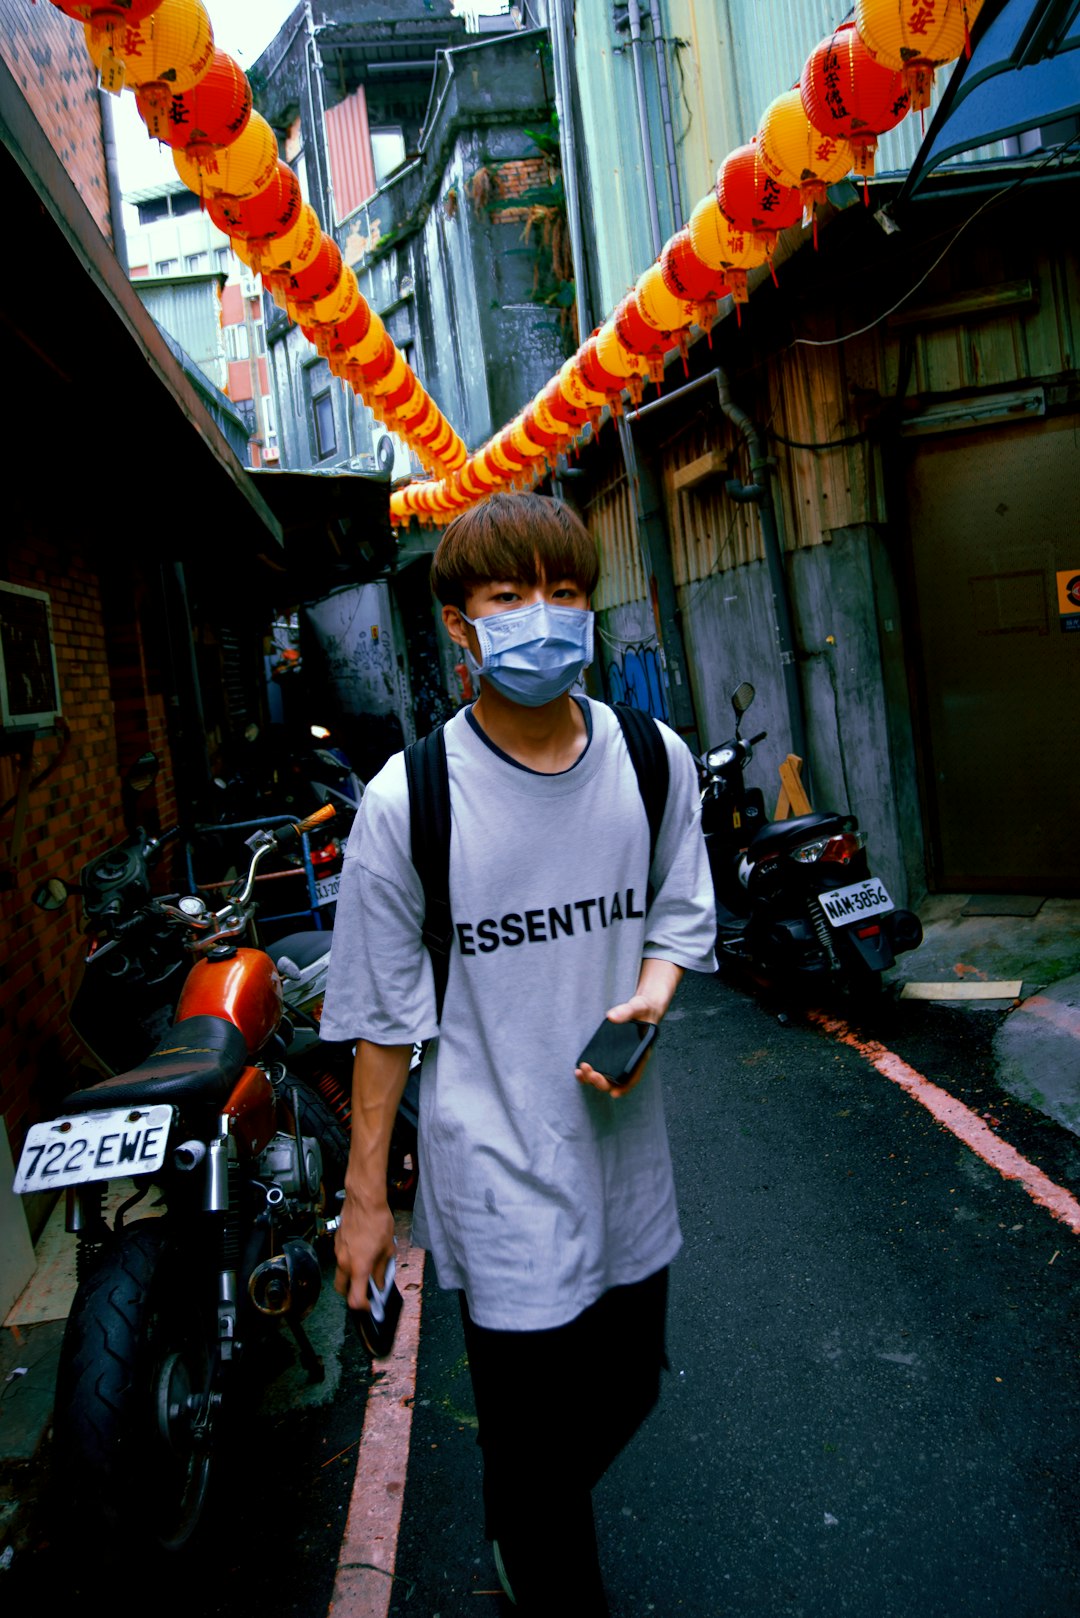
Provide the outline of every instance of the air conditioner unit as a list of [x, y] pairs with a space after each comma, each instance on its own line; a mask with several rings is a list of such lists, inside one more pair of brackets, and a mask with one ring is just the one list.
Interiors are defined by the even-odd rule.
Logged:
[[245, 268], [240, 275], [240, 288], [243, 297], [247, 299], [258, 298], [261, 294], [261, 279]]

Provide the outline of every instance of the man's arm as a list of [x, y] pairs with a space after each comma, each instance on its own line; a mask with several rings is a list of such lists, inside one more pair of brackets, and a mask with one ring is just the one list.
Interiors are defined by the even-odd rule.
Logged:
[[387, 1201], [387, 1167], [391, 1133], [408, 1076], [413, 1045], [378, 1045], [361, 1039], [357, 1046], [353, 1070], [351, 1140], [341, 1221], [335, 1237], [336, 1291], [346, 1296], [350, 1309], [368, 1308], [367, 1283], [370, 1275], [382, 1286], [387, 1264], [393, 1253], [394, 1219]]
[[[658, 1024], [666, 1013], [683, 974], [683, 968], [671, 962], [654, 958], [642, 960], [636, 992], [631, 999], [610, 1009], [607, 1014], [609, 1020], [618, 1024], [634, 1020]], [[629, 1082], [619, 1087], [612, 1086], [605, 1077], [586, 1063], [574, 1071], [580, 1082], [617, 1097], [626, 1094], [636, 1086], [647, 1067], [651, 1052], [645, 1055]]]

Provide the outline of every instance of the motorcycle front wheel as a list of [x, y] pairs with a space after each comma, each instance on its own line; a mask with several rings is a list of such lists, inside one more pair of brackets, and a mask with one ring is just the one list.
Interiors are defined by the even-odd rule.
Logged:
[[206, 1277], [193, 1274], [190, 1258], [169, 1235], [164, 1218], [138, 1222], [122, 1234], [79, 1287], [66, 1328], [59, 1359], [54, 1425], [55, 1479], [65, 1527], [78, 1541], [115, 1556], [180, 1550], [191, 1539], [203, 1515], [210, 1475], [215, 1405], [213, 1394], [216, 1348], [213, 1312], [203, 1300]]

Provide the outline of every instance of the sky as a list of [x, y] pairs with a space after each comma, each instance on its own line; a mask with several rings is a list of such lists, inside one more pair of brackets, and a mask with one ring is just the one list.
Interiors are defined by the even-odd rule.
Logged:
[[[204, 0], [214, 30], [215, 44], [233, 55], [243, 69], [248, 70], [296, 6], [296, 0]], [[125, 90], [114, 102], [121, 186], [127, 192], [177, 177], [169, 150], [150, 137], [138, 115], [133, 92]]]

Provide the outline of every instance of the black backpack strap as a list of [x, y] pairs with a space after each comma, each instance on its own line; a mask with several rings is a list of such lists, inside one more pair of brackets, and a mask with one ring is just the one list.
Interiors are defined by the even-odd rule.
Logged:
[[425, 893], [425, 915], [422, 937], [433, 964], [437, 1015], [440, 1020], [448, 977], [453, 928], [449, 895], [449, 872], [451, 825], [449, 779], [442, 724], [404, 749], [404, 756], [410, 803], [412, 859]]
[[[653, 718], [637, 708], [624, 704], [612, 704], [613, 711], [619, 723], [633, 764], [649, 825], [650, 841], [650, 873], [655, 859], [657, 844], [667, 801], [670, 773], [666, 746]], [[650, 881], [649, 898], [650, 904], [654, 892]]]

